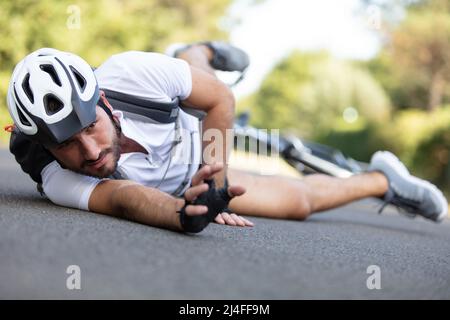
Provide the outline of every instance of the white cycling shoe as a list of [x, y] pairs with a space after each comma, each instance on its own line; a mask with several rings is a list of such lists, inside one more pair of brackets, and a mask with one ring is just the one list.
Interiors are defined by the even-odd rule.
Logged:
[[391, 204], [404, 211], [408, 214], [413, 216], [420, 215], [436, 222], [440, 222], [448, 215], [448, 203], [442, 192], [435, 186], [429, 182], [419, 178], [412, 176], [402, 162], [393, 154], [387, 151], [378, 151], [372, 157], [368, 171], [378, 171], [383, 173], [387, 178], [389, 182], [389, 191], [384, 195], [383, 199], [385, 203], [379, 212], [381, 212], [387, 204]]

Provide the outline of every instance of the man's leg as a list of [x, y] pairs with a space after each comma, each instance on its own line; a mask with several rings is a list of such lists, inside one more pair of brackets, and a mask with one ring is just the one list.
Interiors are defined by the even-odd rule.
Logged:
[[[334, 178], [324, 175], [315, 175], [307, 176], [303, 180], [273, 176], [260, 176], [229, 169], [228, 176], [231, 184], [242, 185], [248, 190], [243, 196], [238, 197], [231, 202], [230, 207], [235, 213], [276, 218], [304, 219], [312, 213], [336, 207], [362, 198], [374, 196], [381, 196], [387, 191], [388, 185], [387, 179], [380, 173], [368, 173], [345, 179]], [[194, 45], [179, 53], [177, 57], [186, 61], [190, 64], [214, 75], [214, 71], [209, 62], [212, 58], [212, 51], [206, 45]]]
[[247, 189], [245, 194], [232, 200], [229, 209], [238, 214], [275, 218], [303, 220], [313, 213], [337, 207], [362, 198], [383, 196], [388, 191], [388, 181], [384, 175], [378, 172], [365, 173], [347, 178], [336, 178], [320, 174], [309, 175], [303, 179], [299, 179], [276, 176], [263, 176], [248, 173], [229, 168], [228, 175], [230, 184], [241, 185]]
[[195, 67], [199, 68], [215, 76], [215, 71], [211, 66], [209, 61], [212, 59], [213, 54], [211, 50], [207, 46], [203, 45], [194, 45], [179, 53], [176, 57], [187, 61], [191, 65]]
[[166, 49], [166, 54], [180, 58], [185, 60], [192, 65], [202, 69], [214, 75], [214, 70], [229, 71], [238, 71], [243, 72], [248, 66], [250, 62], [247, 53], [241, 49], [223, 41], [210, 41], [206, 42], [189, 45], [175, 44]]
[[[237, 213], [242, 214], [278, 218], [304, 219], [313, 213], [343, 205], [356, 200], [368, 197], [379, 197], [384, 196], [385, 201], [414, 214], [418, 214], [428, 219], [439, 222], [447, 216], [448, 208], [448, 203], [441, 191], [427, 181], [411, 176], [406, 168], [394, 155], [387, 152], [378, 152], [371, 158], [371, 172], [344, 179], [335, 178], [323, 175], [314, 175], [308, 176], [302, 180], [270, 176], [259, 176], [237, 171], [230, 169], [228, 175], [232, 183], [246, 187], [248, 193], [232, 200], [230, 208]], [[180, 52], [177, 57], [185, 60], [190, 64], [214, 75], [214, 69], [209, 65], [215, 53], [207, 46], [203, 45], [194, 45]], [[234, 52], [236, 56], [242, 57], [241, 53]], [[237, 64], [242, 66], [242, 62]]]

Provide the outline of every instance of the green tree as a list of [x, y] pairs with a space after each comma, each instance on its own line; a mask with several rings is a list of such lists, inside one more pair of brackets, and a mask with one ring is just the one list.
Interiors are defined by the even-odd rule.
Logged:
[[[184, 41], [203, 40], [209, 38], [226, 38], [226, 33], [218, 29], [217, 21], [225, 12], [231, 0], [212, 0], [208, 1], [180, 0], [134, 0], [130, 1], [110, 0], [91, 1], [87, 0], [79, 0], [75, 1], [67, 0], [60, 1], [50, 0], [21, 0], [19, 1], [2, 1], [0, 5], [0, 27], [2, 31], [0, 38], [0, 49], [1, 69], [9, 68], [24, 56], [31, 51], [44, 46], [54, 47], [75, 52], [85, 57], [92, 63], [100, 63], [105, 58], [113, 53], [123, 50], [143, 50], [152, 51], [161, 50], [169, 43], [173, 41]], [[71, 19], [77, 12], [72, 10], [74, 5], [79, 8], [80, 22], [79, 28], [75, 25], [70, 26]]]
[[[27, 54], [41, 47], [53, 47], [79, 54], [94, 66], [99, 64], [112, 54], [128, 50], [161, 51], [172, 42], [186, 42], [210, 39], [227, 39], [227, 33], [219, 28], [218, 20], [227, 13], [225, 12], [232, 0], [210, 0], [206, 1], [186, 0], [100, 0], [96, 1], [84, 0], [19, 0], [15, 1], [0, 1], [0, 126], [10, 122], [5, 105], [5, 98], [10, 75], [15, 64]], [[1, 129], [0, 137], [4, 142], [7, 138]]]
[[271, 128], [290, 128], [297, 132], [309, 137], [318, 137], [329, 131], [334, 126], [341, 124], [344, 110], [350, 107], [358, 110], [360, 121], [378, 122], [388, 119], [390, 114], [389, 101], [381, 88], [366, 71], [349, 63], [335, 59], [324, 53], [303, 54], [295, 50], [291, 55], [277, 65], [265, 79], [260, 88], [247, 102], [253, 105], [252, 111], [255, 124], [262, 127]]
[[391, 96], [393, 104], [401, 108], [412, 107], [424, 108], [430, 111], [443, 104], [450, 101], [449, 91], [450, 87], [450, 37], [450, 5], [448, 1], [435, 0], [419, 2], [409, 8], [406, 17], [399, 25], [388, 31], [388, 42], [378, 57], [369, 63], [369, 67]]
[[419, 146], [417, 151], [413, 159], [413, 166], [421, 175], [431, 180], [443, 188], [450, 197], [450, 127], [440, 129], [433, 133], [433, 134], [429, 136], [427, 140]]

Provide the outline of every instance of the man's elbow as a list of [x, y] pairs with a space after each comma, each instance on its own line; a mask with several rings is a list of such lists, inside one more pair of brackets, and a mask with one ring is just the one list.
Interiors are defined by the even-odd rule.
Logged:
[[232, 91], [229, 87], [224, 84], [223, 94], [222, 99], [222, 103], [226, 106], [227, 110], [227, 111], [232, 112], [233, 116], [235, 111], [236, 100], [234, 95]]
[[235, 109], [236, 100], [232, 91], [225, 83], [218, 79], [215, 79], [215, 83], [212, 90], [210, 94], [210, 105], [207, 111], [207, 113], [217, 108], [222, 108], [234, 113]]

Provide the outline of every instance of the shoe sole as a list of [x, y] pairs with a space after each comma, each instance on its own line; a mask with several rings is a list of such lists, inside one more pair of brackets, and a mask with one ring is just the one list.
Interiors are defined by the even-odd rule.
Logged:
[[[430, 219], [437, 222], [441, 222], [448, 214], [448, 205], [447, 201], [440, 190], [435, 186], [429, 182], [413, 176], [409, 174], [407, 170], [401, 162], [396, 156], [389, 152], [376, 152], [372, 158], [371, 163], [375, 168], [376, 171], [378, 166], [380, 168], [389, 167], [405, 180], [405, 184], [410, 184], [418, 186], [430, 192], [430, 194], [435, 196], [441, 205], [443, 209], [438, 215], [436, 219]], [[406, 185], [401, 187], [410, 188], [410, 186]], [[392, 159], [386, 159], [386, 157], [390, 158]], [[428, 217], [422, 216], [426, 218]]]

